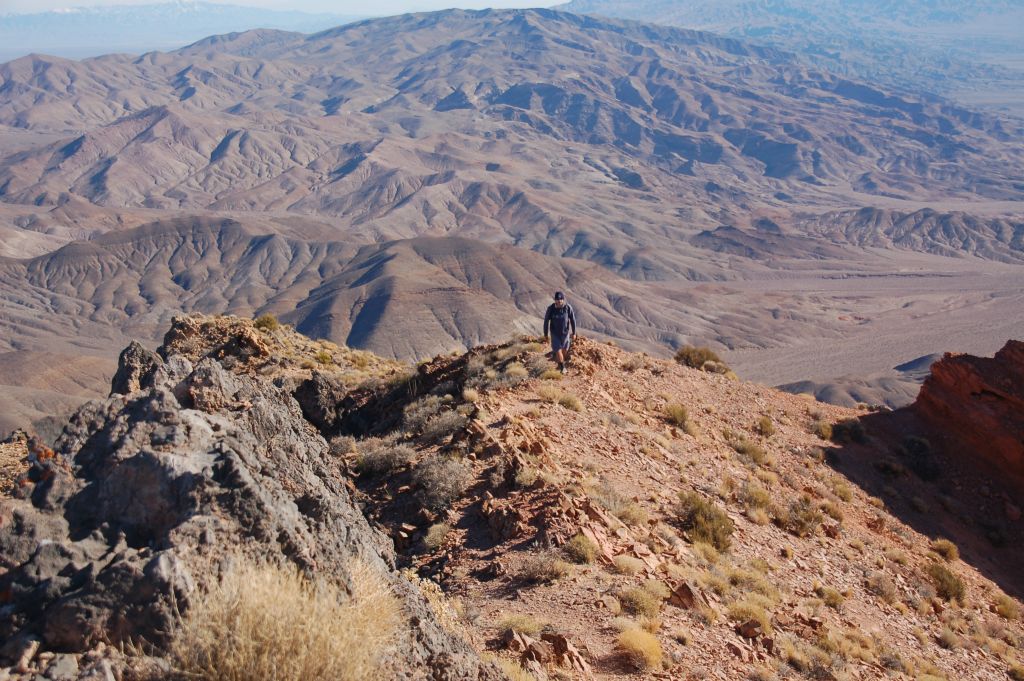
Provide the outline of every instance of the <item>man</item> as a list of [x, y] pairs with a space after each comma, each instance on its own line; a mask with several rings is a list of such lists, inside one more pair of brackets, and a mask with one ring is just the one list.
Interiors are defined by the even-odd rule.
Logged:
[[559, 291], [554, 294], [554, 302], [547, 309], [544, 319], [544, 337], [546, 341], [549, 337], [549, 328], [553, 360], [557, 361], [559, 371], [565, 374], [571, 340], [576, 337], [576, 322], [572, 307], [566, 303], [564, 294]]

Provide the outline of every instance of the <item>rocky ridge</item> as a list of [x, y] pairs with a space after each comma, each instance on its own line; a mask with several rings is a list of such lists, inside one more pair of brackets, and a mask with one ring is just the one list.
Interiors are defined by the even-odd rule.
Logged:
[[[0, 583], [8, 661], [42, 674], [55, 664], [124, 669], [125, 661], [96, 653], [97, 642], [148, 634], [158, 645], [172, 620], [166, 607], [172, 592], [185, 603], [221, 575], [226, 546], [274, 557], [345, 582], [347, 561], [358, 555], [388, 580], [411, 612], [409, 633], [392, 658], [395, 678], [498, 678], [478, 651], [495, 657], [514, 678], [559, 679], [683, 678], [1002, 679], [1021, 664], [1020, 579], [990, 569], [990, 560], [1016, 561], [1020, 524], [1007, 526], [1007, 548], [978, 546], [963, 534], [938, 533], [860, 477], [860, 462], [892, 455], [899, 443], [870, 415], [735, 380], [714, 362], [699, 370], [580, 338], [568, 377], [553, 371], [540, 345], [527, 338], [432, 359], [415, 369], [236, 318], [177, 318], [157, 354], [135, 345], [123, 352], [111, 397], [80, 409], [51, 453], [30, 454], [31, 469], [0, 507], [4, 563]], [[454, 617], [436, 617], [406, 574], [438, 584]], [[943, 486], [947, 501], [925, 514], [929, 521], [954, 516], [968, 499]], [[938, 488], [914, 491], [931, 504]]]

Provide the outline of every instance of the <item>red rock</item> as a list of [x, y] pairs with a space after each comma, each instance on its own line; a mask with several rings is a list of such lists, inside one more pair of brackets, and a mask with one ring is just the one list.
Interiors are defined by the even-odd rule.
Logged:
[[1011, 340], [991, 359], [962, 354], [948, 353], [931, 367], [931, 374], [925, 382], [913, 407], [917, 413], [934, 424], [943, 435], [952, 440], [962, 449], [991, 462], [1010, 478], [1024, 483], [1024, 342]]
[[702, 606], [707, 606], [708, 604], [702, 593], [686, 581], [682, 581], [674, 587], [668, 603], [676, 607], [686, 609], [693, 609]]
[[760, 623], [755, 620], [749, 620], [740, 624], [736, 625], [735, 630], [741, 636], [748, 639], [755, 639], [763, 633]]

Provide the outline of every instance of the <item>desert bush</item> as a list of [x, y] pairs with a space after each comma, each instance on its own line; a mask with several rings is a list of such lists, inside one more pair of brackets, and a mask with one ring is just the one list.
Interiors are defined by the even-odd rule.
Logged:
[[831, 440], [839, 444], [858, 443], [862, 443], [866, 441], [866, 433], [860, 420], [855, 418], [850, 418], [838, 422], [832, 426], [832, 431]]
[[926, 571], [932, 581], [939, 596], [948, 601], [953, 600], [962, 600], [965, 594], [965, 587], [961, 579], [944, 565], [934, 562], [928, 565]]
[[467, 416], [456, 411], [448, 410], [444, 410], [430, 418], [424, 425], [422, 429], [422, 436], [429, 440], [438, 440], [460, 430], [466, 426], [469, 420]]
[[827, 515], [837, 521], [842, 522], [844, 519], [844, 514], [839, 505], [831, 501], [827, 501], [820, 505], [820, 510]]
[[550, 385], [542, 385], [537, 388], [537, 395], [542, 401], [550, 403], [557, 403], [563, 394], [561, 390], [554, 386]]
[[581, 534], [577, 534], [562, 548], [568, 558], [572, 561], [579, 564], [587, 564], [591, 563], [596, 559], [598, 552], [598, 548], [597, 544], [587, 537]]
[[896, 601], [898, 594], [896, 586], [889, 576], [881, 572], [874, 572], [869, 577], [865, 588], [874, 595], [880, 598], [886, 603], [891, 604]]
[[704, 542], [709, 544], [719, 551], [724, 551], [729, 548], [734, 527], [732, 522], [724, 511], [695, 492], [680, 492], [679, 501], [679, 521], [681, 526], [688, 534], [691, 542]]
[[390, 473], [409, 464], [415, 456], [416, 452], [410, 446], [398, 444], [392, 440], [375, 438], [366, 440], [358, 445], [359, 456], [357, 466], [359, 473], [368, 477], [376, 477]]
[[322, 365], [326, 365], [334, 363], [333, 357], [329, 351], [323, 350], [319, 350], [314, 356], [315, 361]]
[[761, 482], [757, 478], [752, 478], [745, 483], [742, 494], [743, 501], [749, 508], [764, 509], [771, 503], [771, 498], [769, 492]]
[[799, 537], [809, 537], [816, 533], [823, 519], [821, 512], [817, 509], [809, 496], [803, 495], [791, 503], [781, 519], [782, 528]]
[[523, 567], [522, 577], [525, 582], [536, 584], [544, 584], [553, 582], [565, 577], [571, 572], [571, 565], [565, 561], [560, 559], [554, 553], [546, 553], [529, 557]]
[[730, 620], [741, 623], [751, 620], [757, 621], [760, 625], [763, 631], [767, 634], [772, 633], [771, 617], [765, 608], [762, 599], [748, 598], [744, 598], [730, 604], [727, 608], [727, 616]]
[[356, 439], [350, 436], [336, 436], [330, 440], [329, 447], [329, 455], [336, 457], [343, 457], [357, 452], [357, 443]]
[[350, 565], [350, 592], [324, 579], [313, 584], [293, 568], [257, 563], [240, 558], [203, 597], [192, 598], [169, 648], [173, 667], [185, 677], [210, 681], [238, 681], [242, 679], [274, 679], [280, 681], [306, 681], [310, 679], [335, 679], [341, 681], [360, 681], [380, 678], [380, 660], [398, 633], [401, 620], [399, 605], [386, 584], [366, 567], [356, 563]]
[[701, 560], [710, 565], [714, 565], [721, 559], [718, 551], [715, 547], [708, 543], [703, 541], [695, 541], [692, 546], [693, 551]]
[[766, 415], [760, 417], [755, 425], [755, 430], [764, 437], [769, 437], [775, 434], [776, 430], [772, 419]]
[[833, 426], [825, 420], [815, 420], [812, 424], [811, 429], [811, 433], [823, 440], [831, 440], [833, 436]]
[[952, 562], [959, 559], [959, 551], [957, 546], [950, 540], [943, 538], [938, 538], [930, 543], [930, 549], [947, 561]]
[[684, 428], [688, 420], [688, 411], [684, 405], [677, 403], [670, 403], [665, 406], [664, 410], [665, 418], [672, 424], [680, 428]]
[[851, 501], [853, 497], [853, 492], [849, 484], [837, 478], [836, 478], [831, 481], [830, 486], [833, 493], [841, 500], [845, 502]]
[[420, 432], [429, 420], [441, 412], [444, 408], [444, 403], [441, 397], [437, 395], [428, 395], [406, 406], [403, 411], [403, 424], [406, 429], [413, 432]]
[[576, 395], [569, 393], [563, 393], [558, 399], [558, 404], [568, 409], [578, 412], [582, 411], [583, 406], [581, 400]]
[[815, 594], [829, 607], [835, 609], [839, 609], [845, 599], [843, 595], [837, 590], [831, 587], [820, 585], [815, 588]]
[[755, 442], [744, 438], [732, 442], [733, 449], [738, 453], [745, 457], [757, 465], [764, 465], [768, 460], [768, 455], [765, 449]]
[[496, 663], [502, 671], [505, 676], [511, 681], [536, 681], [536, 677], [529, 671], [515, 661], [503, 658], [495, 658]]
[[961, 640], [959, 636], [948, 627], [944, 627], [937, 636], [936, 639], [938, 644], [945, 649], [955, 649], [961, 647]]
[[656, 595], [641, 587], [635, 587], [625, 590], [618, 595], [618, 599], [623, 609], [628, 613], [637, 616], [655, 617], [659, 612], [661, 608], [662, 600]]
[[615, 571], [621, 574], [630, 575], [636, 574], [643, 569], [645, 565], [642, 560], [631, 556], [623, 555], [614, 556], [613, 563]]
[[642, 527], [647, 525], [649, 520], [649, 516], [646, 510], [638, 504], [631, 501], [614, 513], [620, 520], [629, 525], [640, 526]]
[[634, 354], [631, 355], [622, 363], [621, 368], [625, 371], [633, 372], [642, 368], [645, 366], [645, 360], [644, 355]]
[[463, 495], [468, 488], [472, 478], [472, 470], [466, 463], [453, 459], [435, 456], [420, 463], [413, 470], [413, 482], [418, 486], [417, 498], [424, 507], [436, 512], [447, 509], [452, 503]]
[[479, 391], [475, 389], [467, 387], [463, 389], [462, 393], [462, 397], [465, 402], [470, 403], [476, 403], [479, 399]]
[[556, 369], [552, 368], [548, 368], [541, 372], [538, 377], [542, 380], [555, 381], [559, 381], [563, 379], [563, 374]]
[[1012, 621], [1017, 620], [1020, 616], [1020, 608], [1017, 602], [1012, 598], [1004, 593], [998, 593], [994, 600], [994, 604], [995, 612], [1005, 619]]
[[510, 383], [514, 384], [526, 379], [530, 376], [529, 371], [521, 363], [513, 362], [506, 366], [503, 373]]
[[1015, 663], [1011, 663], [1008, 669], [1008, 676], [1013, 681], [1024, 681], [1024, 665]]
[[543, 630], [543, 624], [533, 616], [529, 615], [510, 615], [503, 618], [498, 625], [498, 629], [501, 635], [505, 635], [509, 632], [516, 632], [530, 636], [535, 637]]
[[443, 544], [445, 539], [452, 530], [451, 524], [443, 523], [437, 523], [430, 526], [423, 540], [425, 548], [429, 551], [434, 551], [440, 548]]
[[923, 437], [909, 436], [902, 441], [901, 451], [911, 470], [921, 479], [927, 481], [937, 480], [941, 475], [941, 470], [933, 454], [931, 443]]
[[659, 669], [662, 664], [662, 650], [657, 638], [651, 633], [639, 628], [629, 628], [619, 634], [617, 644], [619, 649], [631, 664], [642, 670]]
[[719, 356], [708, 347], [700, 347], [689, 345], [679, 347], [674, 356], [676, 362], [692, 368], [702, 369], [707, 362], [713, 362], [719, 364], [723, 364]]
[[275, 316], [271, 314], [262, 314], [254, 320], [254, 325], [256, 329], [263, 331], [271, 332], [278, 329], [281, 326]]

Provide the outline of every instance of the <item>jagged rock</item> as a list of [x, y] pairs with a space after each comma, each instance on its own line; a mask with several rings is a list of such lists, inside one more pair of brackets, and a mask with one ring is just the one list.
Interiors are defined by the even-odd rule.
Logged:
[[551, 645], [555, 664], [561, 667], [570, 669], [584, 675], [589, 675], [591, 671], [590, 667], [579, 651], [564, 635], [551, 633], [543, 633], [541, 639]]
[[692, 609], [700, 607], [708, 607], [708, 602], [701, 592], [686, 581], [682, 581], [674, 587], [668, 601], [670, 605], [685, 609]]
[[157, 354], [146, 349], [135, 340], [123, 350], [119, 358], [118, 367], [112, 380], [110, 394], [130, 394], [150, 385], [154, 375], [163, 362]]
[[948, 353], [931, 367], [931, 374], [926, 380], [913, 407], [921, 416], [935, 424], [936, 430], [961, 448], [993, 463], [1007, 476], [1020, 482], [1024, 480], [1024, 342], [1011, 340], [992, 358]]
[[338, 406], [343, 404], [348, 392], [346, 387], [338, 380], [318, 371], [313, 371], [311, 378], [304, 381], [295, 389], [294, 396], [298, 402], [306, 419], [311, 423], [323, 434], [328, 437], [337, 433], [341, 423], [341, 414]]
[[[388, 661], [384, 677], [481, 680], [502, 678], [495, 666], [483, 662], [469, 644], [443, 627], [415, 585], [396, 572], [392, 542], [370, 526], [354, 502], [344, 481], [328, 468], [327, 445], [288, 392], [269, 381], [230, 371], [209, 353], [198, 353], [197, 364], [164, 348], [159, 351], [165, 362], [150, 375], [134, 350], [123, 355], [127, 365], [119, 369], [131, 391], [87, 404], [73, 416], [55, 446], [56, 458], [35, 458], [23, 498], [0, 502], [0, 591], [6, 601], [0, 612], [0, 641], [21, 637], [27, 645], [65, 652], [85, 652], [107, 642], [117, 645], [142, 639], [160, 648], [174, 630], [176, 607], [186, 611], [199, 586], [216, 578], [216, 567], [241, 552], [255, 558], [287, 560], [304, 570], [349, 583], [348, 565], [356, 558], [385, 579], [402, 602], [407, 626]], [[203, 346], [201, 327], [178, 320], [174, 342], [194, 349]], [[221, 355], [259, 350], [256, 343], [220, 343]], [[5, 648], [0, 654], [10, 664], [35, 650]], [[109, 679], [109, 670], [92, 665], [88, 678]]]
[[741, 636], [747, 639], [754, 639], [763, 634], [761, 624], [755, 620], [749, 620], [736, 625], [736, 632]]
[[523, 509], [517, 507], [510, 501], [501, 499], [487, 498], [482, 503], [481, 510], [496, 541], [504, 541], [528, 533], [530, 529], [529, 516]]

